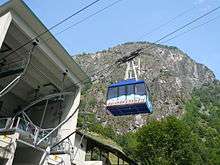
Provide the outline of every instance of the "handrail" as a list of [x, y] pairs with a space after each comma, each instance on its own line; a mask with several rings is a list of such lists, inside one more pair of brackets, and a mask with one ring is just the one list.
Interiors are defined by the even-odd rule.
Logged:
[[[61, 140], [57, 138], [53, 139], [55, 137], [49, 137], [48, 134], [55, 128], [50, 128], [42, 129], [39, 127], [24, 119], [20, 117], [18, 117], [18, 120], [14, 120], [12, 124], [14, 126], [10, 129], [20, 130], [28, 133], [33, 136], [29, 136], [33, 141], [31, 144], [35, 146], [36, 144], [36, 142], [44, 141], [46, 143], [53, 145], [52, 147], [54, 151], [70, 151], [72, 146], [71, 142], [68, 137]], [[11, 139], [9, 143], [8, 144], [12, 142], [12, 138], [10, 137], [6, 137], [10, 139]], [[7, 144], [7, 142], [0, 139], [0, 141], [5, 142], [3, 143]], [[6, 118], [3, 120], [8, 120], [12, 118]], [[70, 135], [71, 136], [73, 133]]]
[[[25, 118], [18, 117], [17, 120], [12, 120], [14, 121], [10, 124], [13, 126], [9, 128], [11, 129], [20, 130], [26, 132], [27, 132], [33, 136], [29, 136], [33, 138], [33, 140], [41, 140], [39, 139], [43, 138], [55, 128], [49, 128], [43, 129], [37, 126], [31, 122], [27, 120], [23, 119]], [[0, 119], [0, 121], [3, 120], [7, 120], [3, 129], [0, 128], [0, 132], [3, 131], [7, 130], [6, 125], [7, 127], [7, 121], [12, 118], [5, 118], [3, 119], [4, 118]], [[49, 142], [50, 142], [51, 138], [49, 137], [48, 137], [44, 139], [44, 141]], [[0, 141], [2, 141], [1, 138]], [[9, 138], [11, 137], [6, 137]]]
[[39, 128], [31, 123], [27, 121], [23, 120], [25, 119], [20, 118], [20, 121], [17, 122], [19, 122], [17, 128], [15, 129], [19, 129], [24, 131], [27, 132], [32, 133], [30, 134], [35, 135], [35, 133]]

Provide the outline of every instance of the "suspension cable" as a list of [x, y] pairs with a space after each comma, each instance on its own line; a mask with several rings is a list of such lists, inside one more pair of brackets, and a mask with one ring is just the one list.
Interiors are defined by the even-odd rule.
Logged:
[[215, 21], [215, 20], [220, 18], [220, 16], [216, 16], [218, 17], [214, 17], [214, 18], [207, 21], [196, 26], [192, 27], [192, 28], [185, 31], [181, 33], [176, 35], [173, 37], [162, 42], [160, 43], [165, 43], [169, 42], [169, 41], [179, 37], [187, 33], [199, 28], [205, 25], [206, 25], [211, 22]]
[[[153, 43], [153, 44], [148, 46], [148, 47], [144, 49], [147, 50], [154, 48], [156, 45], [156, 44], [172, 35], [182, 30], [192, 24], [207, 16], [216, 11], [220, 9], [220, 6], [219, 6], [215, 8], [194, 19], [191, 21], [179, 27], [175, 30], [165, 35], [154, 42]], [[137, 53], [135, 53], [135, 51], [128, 56], [123, 57], [120, 59], [116, 60], [116, 64], [119, 60], [120, 63], [118, 64], [126, 63], [124, 62], [130, 61], [137, 57], [138, 56], [142, 55], [141, 54], [140, 52], [144, 50], [143, 48], [142, 50]], [[137, 49], [136, 51], [138, 51]]]
[[27, 45], [31, 43], [35, 40], [36, 40], [52, 30], [58, 26], [62, 24], [73, 17], [79, 14], [88, 8], [92, 6], [102, 0], [96, 0], [94, 1], [81, 9], [80, 9], [74, 13], [62, 20], [57, 23], [51, 27], [47, 29], [41, 33], [37, 35], [32, 39], [31, 39], [27, 42], [17, 48], [8, 54], [4, 56], [0, 59], [1, 60], [13, 54]]
[[187, 13], [190, 12], [196, 8], [196, 6], [194, 6], [190, 8], [185, 10], [172, 18], [164, 23], [163, 23], [158, 26], [157, 26], [148, 32], [141, 35], [138, 39], [143, 39], [145, 37], [150, 35], [156, 31], [169, 24], [173, 22], [178, 18], [181, 17]]

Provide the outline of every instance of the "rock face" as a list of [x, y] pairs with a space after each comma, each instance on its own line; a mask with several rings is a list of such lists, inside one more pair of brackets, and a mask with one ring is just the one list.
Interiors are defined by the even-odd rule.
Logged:
[[[127, 43], [95, 53], [78, 55], [73, 57], [76, 61], [84, 70], [94, 81], [90, 91], [86, 91], [83, 96], [83, 104], [88, 104], [82, 108], [95, 113], [98, 120], [104, 124], [111, 124], [119, 133], [133, 130], [145, 124], [153, 118], [158, 120], [169, 115], [173, 115], [180, 116], [183, 112], [183, 102], [190, 98], [190, 94], [193, 88], [198, 87], [204, 84], [215, 81], [215, 77], [212, 71], [205, 66], [197, 63], [176, 47], [168, 47], [168, 46], [152, 44], [147, 42], [139, 42], [135, 43]], [[153, 114], [149, 115], [143, 115], [119, 117], [113, 117], [105, 113], [105, 98], [107, 86], [112, 83], [123, 79], [126, 66], [126, 63], [117, 68], [116, 64], [112, 66], [116, 60], [139, 48], [145, 48], [141, 56], [141, 75], [138, 79], [144, 79], [148, 86], [151, 92], [151, 97], [154, 108]], [[88, 101], [89, 97], [93, 97], [93, 102], [95, 102], [92, 106]]]

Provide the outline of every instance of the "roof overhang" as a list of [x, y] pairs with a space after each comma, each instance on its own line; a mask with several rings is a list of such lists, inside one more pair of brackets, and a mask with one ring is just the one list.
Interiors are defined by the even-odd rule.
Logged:
[[137, 163], [126, 155], [122, 150], [113, 146], [109, 144], [106, 144], [96, 139], [87, 133], [83, 132], [79, 130], [76, 130], [76, 134], [77, 134], [84, 137], [87, 141], [87, 147], [90, 146], [91, 148], [91, 145], [100, 148], [104, 151], [110, 152], [126, 161], [131, 164], [136, 165]]
[[[85, 81], [90, 82], [90, 79], [64, 48], [50, 32], [47, 32], [47, 33], [39, 38], [40, 43], [38, 47], [44, 51], [48, 53], [46, 54], [52, 59], [54, 63], [58, 65], [63, 71], [64, 73], [67, 69], [68, 70], [69, 76], [73, 81], [73, 82], [78, 84], [76, 85], [82, 86]], [[48, 30], [38, 18], [25, 3], [21, 0], [11, 0], [1, 6], [0, 7], [0, 17], [8, 12], [12, 13], [13, 20], [17, 23], [15, 24], [21, 25], [21, 23], [24, 28], [23, 29], [28, 36], [32, 39], [43, 32]]]

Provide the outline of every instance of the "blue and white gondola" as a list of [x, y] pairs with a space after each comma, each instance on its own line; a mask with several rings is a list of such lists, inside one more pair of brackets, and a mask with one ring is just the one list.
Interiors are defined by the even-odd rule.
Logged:
[[123, 80], [117, 83], [113, 84], [111, 84], [108, 88], [106, 109], [114, 116], [135, 115], [135, 114], [152, 113], [153, 111], [152, 104], [150, 100], [148, 87], [145, 84], [144, 80], [140, 80], [131, 79], [127, 80]]

